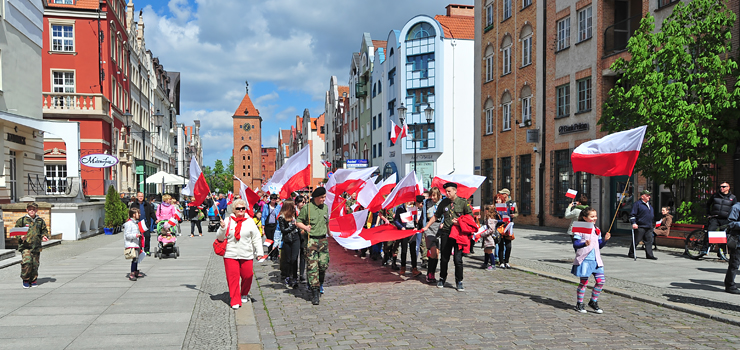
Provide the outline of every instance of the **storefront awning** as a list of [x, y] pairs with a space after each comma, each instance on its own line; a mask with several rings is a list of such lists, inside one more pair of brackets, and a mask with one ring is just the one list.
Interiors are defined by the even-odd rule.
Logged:
[[52, 134], [59, 137], [65, 142], [67, 158], [66, 157], [67, 169], [67, 173], [69, 177], [79, 177], [79, 168], [80, 128], [78, 122], [70, 122], [45, 120], [30, 118], [6, 112], [0, 111], [0, 119], [28, 127], [37, 130]]

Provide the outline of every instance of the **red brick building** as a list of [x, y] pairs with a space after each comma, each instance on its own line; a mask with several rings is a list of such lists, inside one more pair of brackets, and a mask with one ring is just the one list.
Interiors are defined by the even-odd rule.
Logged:
[[[127, 47], [126, 2], [122, 0], [78, 0], [70, 4], [58, 4], [51, 1], [44, 2], [42, 66], [43, 118], [80, 122], [80, 156], [97, 153], [114, 154], [120, 133], [124, 125], [122, 116], [128, 108], [129, 98], [129, 77], [130, 67]], [[117, 176], [112, 168], [95, 168], [81, 166], [81, 176], [85, 196], [103, 196], [107, 188]], [[66, 176], [66, 165], [62, 162], [67, 156], [78, 157], [78, 155], [66, 155], [66, 147], [62, 140], [47, 136], [44, 146], [47, 177], [50, 172], [59, 177]]]
[[277, 148], [271, 147], [263, 147], [261, 150], [262, 183], [266, 183], [273, 175], [276, 170], [277, 158]]
[[[247, 90], [243, 99], [232, 117], [233, 121], [233, 137], [234, 175], [253, 189], [260, 189], [263, 183], [262, 170], [261, 123], [262, 119], [258, 111], [254, 106], [248, 94], [248, 83]], [[234, 188], [239, 188], [238, 181], [234, 180]], [[260, 150], [259, 155], [255, 150]]]

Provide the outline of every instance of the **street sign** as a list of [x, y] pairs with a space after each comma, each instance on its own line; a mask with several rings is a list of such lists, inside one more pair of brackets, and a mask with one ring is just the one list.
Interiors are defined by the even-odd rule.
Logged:
[[115, 156], [106, 154], [90, 154], [80, 158], [80, 163], [86, 166], [96, 168], [107, 168], [115, 165], [120, 161]]
[[348, 159], [346, 162], [346, 167], [349, 168], [367, 168], [369, 164], [367, 159]]
[[328, 174], [327, 172], [327, 178], [331, 178], [329, 177], [333, 176], [334, 173], [333, 172], [329, 172]]

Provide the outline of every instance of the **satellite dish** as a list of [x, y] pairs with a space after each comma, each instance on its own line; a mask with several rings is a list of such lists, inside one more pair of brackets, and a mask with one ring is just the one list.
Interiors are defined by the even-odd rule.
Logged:
[[344, 154], [345, 157], [348, 157], [349, 156], [349, 152], [347, 151], [345, 151]]

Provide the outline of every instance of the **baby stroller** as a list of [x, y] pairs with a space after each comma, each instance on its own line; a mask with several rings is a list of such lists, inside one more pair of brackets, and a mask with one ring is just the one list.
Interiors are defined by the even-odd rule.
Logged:
[[[166, 221], [162, 221], [157, 224], [155, 231], [157, 234], [157, 239], [158, 243], [156, 247], [154, 252], [154, 256], [161, 259], [165, 256], [170, 257], [168, 256], [174, 255], [175, 260], [180, 254], [179, 246], [175, 243], [177, 242], [177, 237], [175, 233], [170, 231], [171, 229], [170, 225]], [[165, 232], [170, 232], [172, 235], [166, 236]]]
[[209, 221], [208, 226], [208, 232], [216, 232], [218, 229], [220, 225], [220, 221], [217, 216], [216, 207], [217, 206], [211, 206], [208, 210], [208, 217]]

